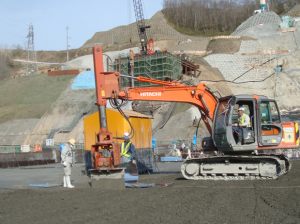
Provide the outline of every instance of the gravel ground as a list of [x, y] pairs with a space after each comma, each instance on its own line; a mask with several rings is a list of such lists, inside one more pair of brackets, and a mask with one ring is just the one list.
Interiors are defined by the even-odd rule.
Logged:
[[[32, 223], [108, 223], [112, 224], [117, 223], [222, 223], [300, 223], [300, 179], [299, 175], [300, 161], [294, 161], [291, 172], [278, 180], [264, 181], [189, 181], [182, 179], [180, 173], [167, 173], [141, 176], [140, 182], [149, 183], [174, 183], [168, 187], [155, 187], [147, 189], [125, 189], [121, 180], [108, 180], [94, 181], [91, 189], [87, 183], [87, 178], [78, 174], [80, 167], [76, 167], [74, 177], [76, 189], [66, 189], [59, 187], [32, 189], [15, 189], [1, 188], [0, 193], [0, 224], [13, 223]], [[59, 174], [57, 167], [39, 169], [41, 179], [43, 173], [48, 173], [54, 180]], [[28, 174], [16, 172], [13, 178], [19, 175], [22, 180], [30, 179], [30, 171], [34, 175], [38, 170], [32, 169], [27, 169]], [[0, 184], [11, 178], [7, 174], [13, 170], [0, 170]]]

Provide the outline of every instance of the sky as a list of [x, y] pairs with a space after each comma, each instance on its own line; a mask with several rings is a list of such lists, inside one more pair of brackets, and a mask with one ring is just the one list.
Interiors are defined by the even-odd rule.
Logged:
[[[32, 24], [34, 29], [34, 44], [36, 50], [65, 50], [67, 45], [66, 30], [68, 26], [69, 40], [69, 44], [71, 49], [80, 47], [97, 32], [101, 31], [105, 31], [118, 26], [129, 24], [135, 22], [135, 16], [133, 6], [133, 0], [0, 0], [0, 48], [11, 48], [18, 45], [25, 49], [27, 42], [27, 37], [29, 25]], [[151, 18], [156, 12], [162, 9], [163, 0], [142, 0], [145, 19]]]

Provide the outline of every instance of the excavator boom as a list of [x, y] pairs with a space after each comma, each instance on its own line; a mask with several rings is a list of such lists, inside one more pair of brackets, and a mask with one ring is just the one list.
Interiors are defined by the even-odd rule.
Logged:
[[[129, 90], [119, 92], [117, 97], [120, 99], [132, 100], [147, 101], [157, 101], [176, 102], [187, 103], [191, 104], [195, 106], [199, 109], [202, 118], [205, 124], [208, 131], [212, 134], [211, 124], [214, 119], [214, 115], [216, 106], [218, 102], [217, 98], [213, 94], [204, 84], [200, 84], [197, 86], [187, 86], [170, 82], [169, 81], [168, 85], [148, 87], [132, 88], [127, 89]], [[153, 80], [153, 83], [157, 83], [157, 80]], [[152, 83], [150, 79], [146, 81]]]

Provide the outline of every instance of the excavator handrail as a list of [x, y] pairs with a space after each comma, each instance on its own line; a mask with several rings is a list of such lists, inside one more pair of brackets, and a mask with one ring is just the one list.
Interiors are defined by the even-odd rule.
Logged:
[[154, 84], [166, 86], [185, 86], [181, 83], [176, 81], [166, 81], [160, 80], [149, 78], [143, 76], [139, 76], [136, 78], [135, 79], [140, 82], [144, 82]]

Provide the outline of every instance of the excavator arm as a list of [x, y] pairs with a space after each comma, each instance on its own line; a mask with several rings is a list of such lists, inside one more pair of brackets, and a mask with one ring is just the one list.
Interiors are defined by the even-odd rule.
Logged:
[[[204, 84], [200, 84], [196, 86], [186, 86], [175, 82], [173, 83], [168, 81], [166, 86], [164, 83], [165, 82], [159, 83], [159, 80], [147, 79], [146, 82], [150, 83], [160, 84], [160, 86], [146, 87], [140, 87], [130, 88], [124, 91], [120, 91], [116, 97], [120, 99], [128, 100], [149, 101], [156, 101], [175, 102], [188, 103], [196, 106], [199, 110], [202, 116], [203, 121], [204, 121], [209, 132], [212, 133], [211, 126], [209, 120], [213, 121], [214, 117], [214, 113], [218, 100], [213, 94]], [[143, 77], [138, 78], [139, 81], [143, 80]]]
[[94, 59], [97, 100], [98, 104], [104, 103], [106, 99], [118, 99], [136, 101], [154, 101], [175, 102], [188, 103], [197, 107], [202, 115], [202, 119], [211, 135], [212, 129], [209, 120], [212, 122], [214, 118], [214, 114], [218, 101], [216, 97], [209, 89], [206, 85], [202, 83], [196, 86], [190, 86], [174, 81], [163, 81], [140, 76], [136, 78], [137, 81], [144, 82], [157, 85], [158, 86], [146, 87], [139, 87], [129, 88], [126, 90], [120, 90], [119, 79], [121, 75], [117, 72], [103, 72], [102, 57], [102, 50], [100, 46], [96, 46], [94, 49]]

